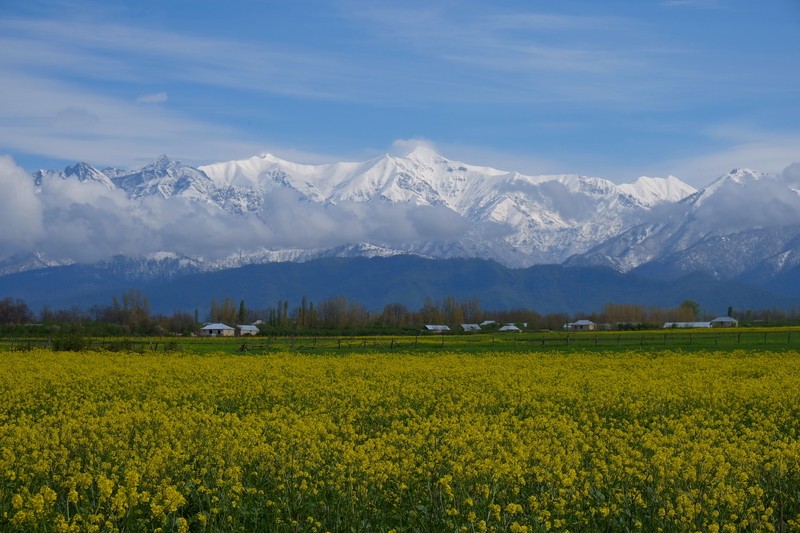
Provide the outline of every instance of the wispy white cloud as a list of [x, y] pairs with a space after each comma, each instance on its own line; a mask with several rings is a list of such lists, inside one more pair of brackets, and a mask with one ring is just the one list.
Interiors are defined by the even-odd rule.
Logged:
[[0, 227], [5, 228], [0, 237], [0, 260], [11, 255], [45, 235], [45, 229], [42, 219], [42, 210], [35, 193], [33, 181], [27, 173], [16, 165], [12, 158], [8, 156], [0, 155], [0, 188], [4, 191], [0, 196]]
[[[632, 104], [630, 90], [604, 91], [602, 77], [614, 75], [638, 84], [646, 83], [651, 99], [659, 85], [647, 83], [653, 72], [642, 76], [642, 67], [653, 61], [650, 45], [632, 20], [616, 17], [571, 16], [525, 12], [483, 16], [480, 12], [456, 18], [439, 8], [390, 8], [360, 5], [342, 15], [355, 20], [370, 41], [363, 42], [364, 53], [358, 57], [318, 48], [290, 47], [279, 43], [229, 40], [113, 23], [98, 25], [81, 21], [13, 20], [0, 21], [0, 46], [14, 52], [0, 62], [28, 72], [72, 73], [98, 81], [107, 80], [135, 84], [154, 79], [313, 99], [383, 103], [478, 101], [485, 103], [501, 101], [606, 101], [612, 98]], [[576, 91], [578, 85], [584, 86], [598, 76], [590, 90]], [[389, 68], [384, 57], [396, 50]], [[577, 85], [575, 76], [590, 76]], [[615, 40], [605, 38], [614, 32]], [[420, 56], [426, 64], [420, 69]]]
[[562, 14], [537, 12], [524, 12], [520, 13], [491, 15], [483, 19], [483, 25], [491, 28], [495, 31], [506, 31], [512, 29], [534, 30], [544, 32], [581, 31], [588, 31], [593, 33], [611, 31], [630, 31], [633, 25], [632, 21], [623, 17], [611, 16], [568, 15]]
[[[502, 130], [520, 113], [533, 131], [556, 122], [579, 122], [576, 128], [593, 128], [598, 138], [609, 135], [601, 121], [638, 120], [638, 114], [668, 110], [704, 110], [720, 96], [731, 102], [763, 100], [765, 92], [793, 86], [789, 75], [770, 85], [763, 76], [731, 75], [731, 69], [710, 65], [704, 40], [692, 41], [660, 27], [662, 23], [638, 14], [650, 11], [679, 14], [679, 6], [717, 6], [712, 0], [671, 0], [639, 10], [608, 11], [575, 9], [519, 3], [513, 7], [487, 2], [448, 4], [364, 3], [339, 0], [338, 18], [326, 19], [338, 39], [310, 41], [283, 38], [265, 30], [263, 35], [203, 32], [189, 24], [158, 29], [141, 18], [112, 16], [114, 9], [98, 2], [99, 12], [62, 20], [47, 16], [46, 8], [27, 11], [43, 18], [0, 17], [0, 146], [5, 151], [131, 167], [163, 152], [195, 164], [247, 157], [267, 150], [288, 159], [314, 163], [357, 158], [384, 150], [393, 137], [417, 134], [432, 139], [447, 157], [528, 173], [581, 171], [610, 177], [649, 172], [625, 169], [627, 153], [596, 154], [595, 160], [617, 157], [619, 163], [578, 167], [564, 153], [536, 145], [535, 134], [526, 141], [524, 127], [512, 124], [521, 134], [514, 147], [504, 145], [511, 135], [481, 136], [476, 133], [485, 119], [487, 132]], [[717, 139], [706, 155], [676, 157], [665, 143], [663, 157], [648, 166], [700, 180], [724, 154], [751, 156], [753, 167], [773, 154], [770, 170], [787, 161], [788, 144], [778, 135], [771, 148], [768, 138]], [[382, 129], [374, 135], [378, 148], [360, 150], [343, 141], [348, 124], [331, 124], [328, 103], [350, 109], [366, 112]], [[310, 139], [322, 126], [332, 129], [335, 140], [313, 147], [302, 133], [280, 138], [292, 122], [306, 121]], [[307, 117], [281, 115], [274, 125], [265, 119], [270, 109], [288, 102]], [[386, 125], [399, 115], [397, 108], [419, 114], [421, 127]], [[573, 145], [574, 153], [598, 151], [581, 137]], [[694, 133], [708, 118], [682, 120]], [[459, 135], [465, 123], [473, 135]], [[560, 113], [558, 118], [535, 116]], [[642, 130], [625, 130], [629, 137]], [[569, 142], [567, 133], [554, 133]], [[671, 120], [663, 114], [652, 120]]]
[[25, 153], [38, 153], [53, 158], [73, 161], [82, 160], [98, 164], [110, 164], [129, 166], [148, 160], [163, 152], [186, 161], [207, 163], [210, 158], [243, 157], [262, 150], [262, 145], [243, 139], [240, 134], [228, 128], [177, 114], [158, 106], [142, 106], [133, 101], [129, 101], [60, 82], [17, 74], [7, 78], [0, 85], [0, 98], [5, 104], [0, 111], [0, 147]]
[[51, 122], [54, 130], [67, 130], [73, 132], [79, 132], [88, 130], [94, 127], [100, 120], [98, 116], [84, 107], [69, 106], [56, 111], [52, 118]]
[[162, 91], [162, 92], [153, 93], [149, 94], [141, 95], [136, 98], [136, 103], [153, 104], [162, 104], [168, 102], [168, 94]]
[[[631, 93], [604, 89], [600, 81], [591, 86], [545, 76], [530, 83], [535, 72], [548, 71], [589, 73], [625, 69], [627, 60], [614, 53], [581, 48], [552, 46], [502, 37], [512, 26], [527, 28], [550, 25], [563, 28], [616, 27], [627, 23], [617, 19], [534, 15], [514, 21], [512, 16], [497, 16], [484, 29], [477, 19], [461, 30], [436, 11], [409, 21], [409, 11], [393, 19], [388, 12], [367, 8], [363, 16], [383, 22], [378, 31], [403, 34], [407, 46], [423, 47], [449, 66], [443, 69], [418, 69], [414, 59], [399, 59], [387, 69], [381, 57], [350, 58], [317, 48], [312, 50], [266, 42], [237, 41], [122, 24], [38, 19], [0, 19], [0, 48], [13, 52], [0, 55], [0, 71], [4, 74], [0, 97], [6, 104], [0, 111], [0, 145], [11, 151], [42, 154], [49, 157], [128, 166], [163, 152], [196, 163], [244, 157], [267, 149], [275, 153], [302, 152], [313, 158], [310, 150], [281, 148], [279, 140], [247, 139], [246, 134], [207, 118], [181, 113], [177, 107], [134, 105], [167, 103], [172, 90], [152, 91], [152, 82], [167, 88], [172, 84], [239, 91], [248, 94], [277, 94], [297, 99], [342, 101], [373, 105], [411, 106], [473, 102], [540, 102], [611, 98], [629, 105]], [[247, 108], [237, 109], [235, 92], [226, 94], [228, 114], [247, 114]], [[495, 76], [491, 73], [516, 71], [512, 76]]]
[[[612, 30], [629, 35], [635, 27], [634, 21], [611, 17], [574, 16], [523, 11], [518, 13], [492, 14], [472, 13], [466, 16], [455, 16], [435, 6], [422, 9], [418, 7], [386, 7], [371, 5], [354, 10], [349, 14], [373, 29], [376, 38], [392, 41], [395, 46], [416, 49], [419, 53], [449, 61], [476, 65], [491, 71], [506, 71], [518, 74], [534, 71], [568, 71], [590, 73], [605, 71], [622, 71], [624, 67], [642, 63], [637, 56], [642, 52], [624, 45], [609, 47], [608, 41], [601, 44], [592, 37]], [[580, 35], [572, 32], [576, 30], [584, 30]]]
[[685, 60], [693, 51], [687, 50], [684, 44], [662, 39], [640, 20], [619, 16], [592, 16], [540, 12], [530, 9], [511, 10], [498, 7], [479, 9], [447, 10], [438, 5], [397, 7], [374, 3], [366, 6], [360, 4], [346, 13], [379, 45], [401, 57], [409, 55], [428, 65], [426, 76], [435, 78], [433, 85], [446, 79], [454, 82], [448, 98], [452, 101], [530, 105], [577, 105], [582, 107], [653, 110], [673, 105], [695, 74]]
[[342, 89], [348, 86], [357, 87], [357, 83], [351, 84], [348, 80], [366, 78], [366, 72], [356, 73], [344, 62], [332, 55], [318, 50], [305, 52], [277, 45], [220, 39], [113, 23], [99, 25], [78, 21], [67, 24], [52, 20], [0, 20], [0, 29], [5, 35], [0, 41], [2, 48], [15, 51], [0, 59], [0, 64], [30, 73], [35, 72], [56, 75], [66, 72], [99, 81], [111, 80], [136, 84], [152, 79], [183, 82], [261, 92], [320, 98], [347, 98], [352, 96]]
[[661, 5], [670, 6], [680, 6], [709, 7], [721, 7], [721, 0], [663, 0]]
[[411, 152], [418, 147], [423, 147], [436, 152], [440, 151], [435, 142], [431, 140], [422, 138], [411, 138], [409, 139], [396, 139], [392, 144], [389, 153], [401, 157]]

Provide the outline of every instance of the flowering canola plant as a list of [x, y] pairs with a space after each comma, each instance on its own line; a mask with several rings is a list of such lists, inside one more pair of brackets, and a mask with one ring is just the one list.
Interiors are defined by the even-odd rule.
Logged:
[[0, 372], [0, 531], [392, 531], [787, 531], [800, 529], [800, 353], [628, 352], [552, 354], [298, 355], [228, 356], [61, 353], [37, 350], [4, 354]]

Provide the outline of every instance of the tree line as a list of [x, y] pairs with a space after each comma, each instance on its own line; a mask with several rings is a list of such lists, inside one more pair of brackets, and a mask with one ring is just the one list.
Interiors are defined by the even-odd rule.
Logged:
[[[442, 299], [427, 298], [419, 309], [411, 309], [400, 303], [388, 303], [379, 311], [371, 311], [360, 303], [341, 295], [328, 298], [316, 304], [305, 296], [295, 305], [283, 299], [265, 307], [250, 308], [244, 300], [236, 301], [230, 298], [212, 299], [207, 312], [178, 310], [169, 315], [152, 313], [149, 301], [141, 291], [132, 288], [113, 298], [109, 305], [96, 305], [86, 309], [75, 307], [54, 310], [45, 305], [37, 315], [22, 299], [0, 298], [0, 328], [8, 329], [24, 325], [42, 326], [49, 333], [56, 331], [76, 332], [100, 335], [145, 335], [192, 334], [204, 322], [220, 322], [231, 325], [256, 323], [263, 334], [297, 334], [390, 333], [417, 332], [426, 324], [447, 325], [457, 331], [461, 324], [477, 324], [489, 319], [498, 325], [513, 323], [530, 330], [558, 330], [571, 321], [584, 318], [599, 324], [608, 324], [612, 329], [657, 328], [668, 322], [687, 322], [714, 319], [718, 314], [703, 312], [696, 302], [687, 300], [672, 308], [623, 303], [609, 303], [600, 311], [570, 315], [565, 313], [540, 313], [532, 309], [522, 308], [499, 310], [484, 310], [476, 298], [458, 299], [449, 296]], [[800, 324], [800, 309], [773, 309], [735, 311], [729, 308], [728, 313], [745, 325], [777, 325]]]

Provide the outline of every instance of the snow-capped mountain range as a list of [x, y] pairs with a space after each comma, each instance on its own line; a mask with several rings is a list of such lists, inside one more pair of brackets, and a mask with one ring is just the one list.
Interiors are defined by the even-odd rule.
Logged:
[[800, 187], [786, 176], [770, 176], [747, 169], [735, 169], [699, 191], [676, 178], [641, 177], [632, 183], [617, 184], [601, 178], [573, 175], [532, 176], [449, 160], [421, 146], [403, 157], [387, 155], [365, 162], [345, 162], [321, 165], [296, 164], [267, 154], [243, 160], [192, 167], [163, 156], [139, 170], [99, 169], [83, 162], [60, 171], [40, 170], [33, 175], [32, 185], [43, 200], [43, 222], [72, 221], [84, 228], [74, 247], [51, 246], [47, 238], [34, 239], [32, 248], [6, 255], [0, 272], [7, 273], [41, 266], [103, 260], [121, 256], [173, 261], [185, 268], [211, 270], [251, 263], [299, 261], [328, 256], [379, 256], [414, 254], [430, 258], [474, 257], [495, 260], [513, 268], [549, 263], [608, 266], [624, 273], [636, 269], [656, 275], [676, 275], [700, 269], [720, 277], [776, 275], [800, 264]]

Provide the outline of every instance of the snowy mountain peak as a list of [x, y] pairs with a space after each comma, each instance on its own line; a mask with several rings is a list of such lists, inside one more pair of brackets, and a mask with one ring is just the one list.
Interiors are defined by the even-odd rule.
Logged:
[[74, 165], [65, 167], [64, 174], [64, 178], [75, 177], [82, 182], [90, 181], [99, 183], [110, 189], [114, 189], [115, 187], [111, 180], [103, 173], [87, 163], [83, 162]]
[[734, 168], [726, 174], [729, 176], [739, 178], [745, 178], [749, 176], [756, 177], [765, 175], [764, 174], [748, 168]]
[[746, 168], [735, 168], [719, 178], [709, 186], [709, 188], [713, 187], [715, 183], [719, 182], [720, 183], [730, 182], [738, 184], [742, 184], [767, 178], [769, 178], [769, 175], [765, 173]]
[[446, 159], [441, 156], [432, 149], [423, 145], [418, 145], [404, 156], [403, 159], [409, 160], [431, 165], [437, 163], [447, 161]]
[[109, 189], [115, 189], [114, 183], [106, 173], [98, 170], [88, 163], [82, 162], [66, 167], [63, 171], [47, 170], [39, 170], [33, 174], [35, 188], [41, 188], [43, 179], [76, 179], [81, 182], [97, 183], [101, 184]]
[[151, 163], [139, 170], [146, 171], [153, 170], [155, 173], [168, 171], [172, 169], [184, 166], [181, 162], [170, 158], [166, 155], [162, 154]]
[[718, 193], [731, 187], [741, 188], [755, 182], [771, 178], [768, 174], [745, 168], [734, 168], [729, 172], [719, 177], [709, 185], [691, 196], [688, 200], [698, 206], [709, 198]]
[[635, 198], [644, 206], [651, 207], [662, 203], [677, 202], [697, 192], [695, 188], [685, 183], [679, 179], [671, 175], [666, 178], [656, 178], [644, 176], [639, 177], [632, 183], [619, 185], [617, 188]]
[[273, 154], [265, 152], [255, 157], [251, 158], [251, 160], [260, 160], [266, 163], [279, 164], [291, 164], [290, 162], [279, 157]]
[[166, 198], [177, 196], [181, 196], [211, 203], [209, 195], [214, 185], [209, 177], [200, 170], [171, 159], [165, 155], [161, 155], [153, 162], [136, 171], [116, 173], [111, 180], [117, 188], [123, 189], [132, 199], [139, 199], [156, 194]]

